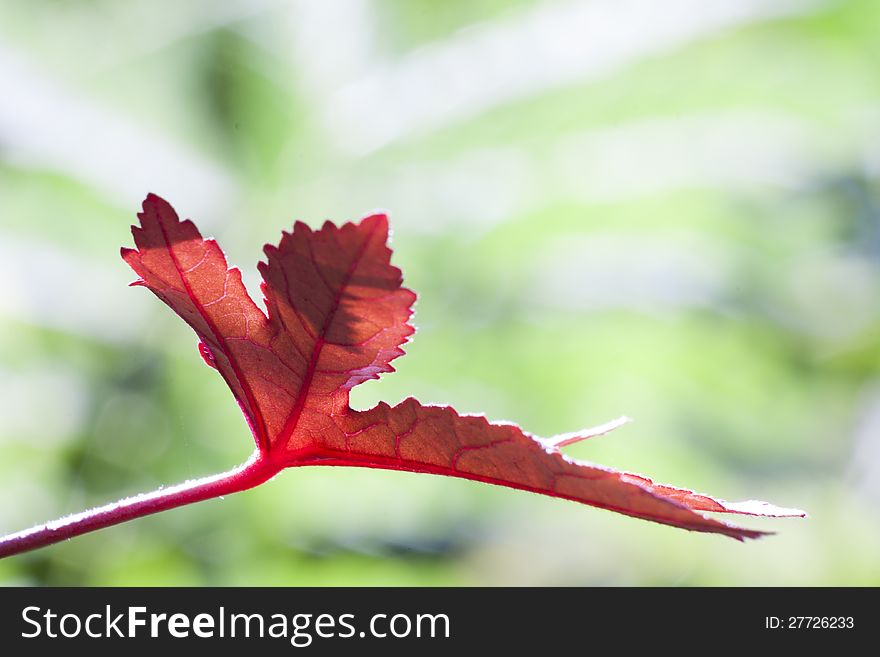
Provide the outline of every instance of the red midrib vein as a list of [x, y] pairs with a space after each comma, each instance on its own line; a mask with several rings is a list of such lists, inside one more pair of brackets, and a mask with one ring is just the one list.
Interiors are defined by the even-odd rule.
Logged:
[[[257, 436], [260, 452], [264, 452], [268, 447], [268, 436], [264, 420], [249, 385], [231, 352], [227, 342], [194, 293], [186, 277], [182, 267], [176, 255], [161, 218], [158, 224], [170, 256], [187, 294], [199, 313], [205, 321], [214, 337], [220, 345], [228, 360], [235, 376], [244, 393], [250, 407], [256, 427]], [[230, 274], [227, 269], [226, 276]], [[225, 376], [221, 371], [221, 376]]]
[[[375, 228], [365, 238], [351, 262], [334, 296], [331, 308], [321, 328], [318, 332], [301, 386], [293, 407], [278, 437], [274, 442], [279, 445], [285, 445], [296, 429], [310, 391], [311, 384], [317, 369], [317, 363], [322, 349], [325, 343], [325, 336], [336, 316], [343, 295], [373, 236]], [[314, 262], [317, 270], [318, 263]]]

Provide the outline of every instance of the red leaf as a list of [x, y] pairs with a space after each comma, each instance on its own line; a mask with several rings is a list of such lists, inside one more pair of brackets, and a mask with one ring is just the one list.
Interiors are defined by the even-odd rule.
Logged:
[[141, 226], [132, 228], [138, 250], [122, 249], [122, 255], [147, 286], [197, 331], [201, 356], [223, 376], [248, 419], [260, 453], [280, 467], [307, 465], [360, 466], [455, 476], [563, 498], [686, 529], [724, 534], [741, 540], [765, 533], [739, 528], [702, 514], [709, 511], [771, 516], [805, 515], [799, 510], [777, 508], [762, 502], [729, 503], [689, 491], [653, 483], [650, 479], [571, 459], [559, 451], [562, 446], [614, 428], [611, 424], [595, 431], [546, 439], [534, 438], [514, 425], [490, 423], [480, 416], [461, 416], [449, 407], [424, 406], [411, 398], [392, 408], [383, 403], [365, 412], [349, 408], [349, 391], [353, 386], [393, 370], [389, 362], [403, 353], [401, 346], [414, 331], [408, 322], [416, 295], [401, 286], [401, 271], [391, 265], [386, 216], [376, 215], [338, 227], [328, 221], [318, 232], [297, 221], [293, 233], [284, 233], [279, 246], [265, 246], [267, 262], [258, 263], [268, 316], [249, 298], [238, 269], [230, 268], [215, 241], [203, 239], [191, 221], [180, 221], [171, 206], [155, 195], [148, 195], [140, 216]]

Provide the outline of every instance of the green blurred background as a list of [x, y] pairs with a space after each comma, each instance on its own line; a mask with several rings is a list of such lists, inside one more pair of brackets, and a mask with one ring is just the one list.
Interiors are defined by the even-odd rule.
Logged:
[[733, 499], [757, 498], [810, 511], [809, 520], [744, 520], [779, 535], [746, 544], [677, 530], [578, 505], [465, 481], [420, 475], [326, 468], [289, 471], [256, 490], [143, 519], [0, 563], [0, 584], [115, 585], [879, 585], [880, 572], [880, 3], [866, 1], [651, 0], [524, 0], [74, 1], [0, 0], [0, 531], [6, 532], [138, 492], [230, 468], [248, 457], [253, 441], [221, 377], [201, 363], [192, 331], [149, 293], [125, 287], [134, 277], [117, 255], [145, 193], [158, 192], [220, 241], [255, 293], [260, 249], [296, 220], [354, 219], [380, 206], [391, 213], [396, 263], [418, 295], [416, 336], [394, 373], [353, 392], [357, 408], [410, 396], [517, 422], [531, 432], [549, 436], [630, 414], [636, 423], [568, 450], [570, 454]]

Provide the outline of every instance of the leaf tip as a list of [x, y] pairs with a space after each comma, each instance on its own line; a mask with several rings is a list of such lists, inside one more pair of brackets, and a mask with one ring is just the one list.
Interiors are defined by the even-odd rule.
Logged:
[[356, 225], [365, 230], [371, 234], [378, 233], [382, 238], [382, 242], [387, 244], [390, 234], [388, 216], [385, 212], [380, 211], [376, 211], [362, 218]]
[[620, 427], [633, 421], [629, 416], [621, 416], [620, 417], [600, 425], [591, 428], [569, 433], [556, 435], [552, 437], [539, 439], [546, 449], [557, 450], [565, 446], [569, 445], [594, 437], [607, 434]]
[[737, 532], [736, 534], [727, 534], [742, 543], [744, 543], [748, 540], [757, 540], [768, 536], [772, 536], [777, 533], [772, 531], [751, 530], [740, 528], [736, 528]]
[[376, 210], [365, 216], [361, 219], [359, 223], [364, 223], [382, 225], [388, 226], [388, 213], [382, 210]]
[[799, 517], [804, 518], [809, 517], [807, 513], [801, 509], [781, 507], [759, 500], [748, 500], [740, 502], [721, 502], [726, 512], [736, 513], [746, 515], [769, 517]]
[[170, 204], [165, 199], [154, 193], [149, 192], [142, 203], [142, 207], [145, 212], [150, 210], [150, 209], [162, 207], [170, 207]]

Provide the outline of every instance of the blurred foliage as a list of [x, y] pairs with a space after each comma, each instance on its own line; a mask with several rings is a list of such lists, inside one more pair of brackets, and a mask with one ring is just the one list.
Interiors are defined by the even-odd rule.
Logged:
[[749, 0], [648, 2], [349, 0], [147, 2], [0, 0], [0, 311], [0, 531], [10, 531], [139, 491], [226, 469], [244, 460], [250, 449], [247, 428], [221, 379], [201, 364], [189, 329], [144, 290], [125, 288], [132, 276], [117, 255], [142, 196], [156, 191], [218, 238], [257, 296], [256, 258], [295, 220], [351, 219], [383, 206], [391, 211], [396, 263], [419, 296], [416, 335], [394, 373], [353, 392], [356, 407], [410, 396], [514, 421], [536, 434], [553, 435], [628, 414], [638, 421], [613, 435], [570, 448], [571, 454], [734, 499], [755, 497], [809, 510], [807, 521], [755, 520], [744, 524], [780, 533], [746, 545], [645, 523], [581, 506], [462, 481], [398, 473], [317, 468], [288, 471], [258, 490], [158, 515], [0, 562], [0, 582], [9, 585], [434, 585], [485, 584], [744, 585], [880, 585], [880, 163], [880, 5], [866, 0], [772, 4]]

